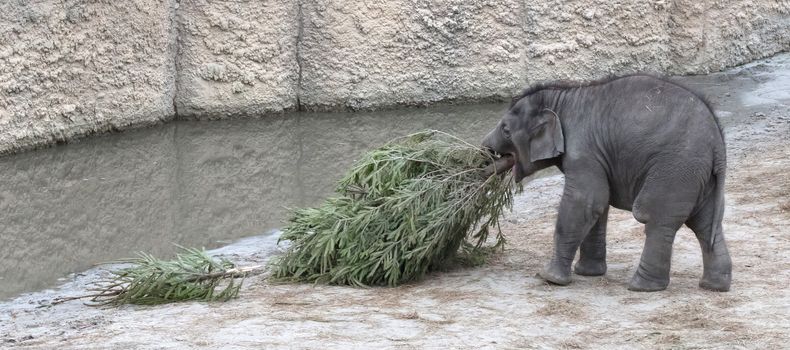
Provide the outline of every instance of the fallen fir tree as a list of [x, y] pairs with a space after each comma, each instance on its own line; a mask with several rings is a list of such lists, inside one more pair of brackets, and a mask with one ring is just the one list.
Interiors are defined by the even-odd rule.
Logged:
[[[295, 209], [280, 239], [290, 241], [290, 246], [283, 256], [274, 259], [270, 267], [275, 280], [368, 286], [373, 285], [396, 285], [421, 278], [426, 272], [442, 268], [450, 262], [460, 259], [479, 263], [492, 248], [500, 247], [504, 240], [498, 228], [498, 221], [504, 209], [512, 205], [513, 182], [509, 176], [498, 176], [493, 174], [512, 167], [512, 159], [496, 159], [488, 152], [448, 134], [437, 131], [427, 131], [396, 139], [366, 154], [339, 182], [336, 188], [337, 195], [316, 208]], [[497, 227], [494, 247], [484, 246], [493, 227]]]
[[[489, 152], [443, 132], [427, 131], [396, 139], [366, 154], [337, 184], [337, 195], [316, 208], [295, 209], [280, 239], [292, 242], [287, 251], [270, 264], [272, 278], [282, 281], [304, 281], [365, 286], [372, 285], [396, 285], [421, 278], [426, 273], [459, 261], [476, 265], [505, 241], [497, 225], [502, 211], [512, 205], [513, 182], [509, 176], [496, 175], [513, 166], [513, 158], [494, 158]], [[174, 260], [162, 260], [141, 252], [137, 258], [122, 261], [126, 266], [110, 271], [109, 277], [93, 284], [88, 295], [55, 299], [52, 304], [79, 299], [90, 299], [91, 305], [158, 304], [187, 300], [224, 301], [237, 297], [241, 286], [240, 277], [263, 271], [261, 266], [237, 267], [228, 260], [211, 258], [202, 250], [183, 248]], [[483, 246], [495, 226], [496, 234], [493, 245]]]

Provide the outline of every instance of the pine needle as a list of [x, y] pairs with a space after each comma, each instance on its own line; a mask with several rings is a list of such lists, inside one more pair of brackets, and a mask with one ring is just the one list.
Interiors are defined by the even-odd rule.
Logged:
[[[272, 260], [272, 278], [283, 281], [298, 281], [365, 286], [374, 285], [396, 285], [421, 278], [429, 271], [443, 268], [453, 261], [465, 261], [474, 265], [482, 264], [488, 254], [505, 242], [498, 228], [498, 221], [504, 209], [512, 205], [513, 182], [509, 176], [494, 175], [485, 169], [495, 160], [488, 152], [446, 133], [435, 131], [425, 131], [394, 140], [364, 156], [339, 182], [336, 189], [337, 196], [327, 200], [319, 207], [294, 210], [280, 239], [292, 242], [284, 256]], [[492, 247], [484, 247], [492, 227], [496, 227], [496, 244]]]

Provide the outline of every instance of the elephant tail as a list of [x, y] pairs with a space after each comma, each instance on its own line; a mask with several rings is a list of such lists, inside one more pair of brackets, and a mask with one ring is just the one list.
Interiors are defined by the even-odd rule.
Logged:
[[724, 198], [726, 171], [726, 149], [722, 142], [722, 147], [717, 147], [714, 151], [713, 173], [712, 173], [715, 186], [713, 196], [713, 203], [714, 207], [713, 216], [713, 220], [711, 226], [710, 238], [708, 241], [710, 245], [709, 248], [712, 251], [717, 239], [722, 239], [722, 225], [724, 209]]

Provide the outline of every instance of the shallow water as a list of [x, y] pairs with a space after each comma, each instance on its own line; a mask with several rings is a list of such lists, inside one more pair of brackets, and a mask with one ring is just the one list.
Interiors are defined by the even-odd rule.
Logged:
[[476, 143], [495, 125], [506, 108], [506, 104], [449, 106], [363, 113], [300, 113], [256, 119], [211, 121], [180, 121], [153, 128], [88, 138], [75, 143], [0, 158], [0, 262], [0, 299], [52, 286], [70, 273], [84, 270], [97, 263], [128, 257], [139, 251], [167, 257], [175, 251], [175, 245], [212, 248], [245, 236], [258, 235], [281, 226], [288, 207], [315, 205], [330, 193], [336, 180], [364, 152], [394, 137], [430, 128], [449, 132]]

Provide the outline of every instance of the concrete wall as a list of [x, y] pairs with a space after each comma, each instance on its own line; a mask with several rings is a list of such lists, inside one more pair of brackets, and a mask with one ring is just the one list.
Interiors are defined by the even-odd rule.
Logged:
[[179, 117], [192, 118], [215, 118], [245, 115], [256, 115], [296, 108], [299, 69], [296, 63], [296, 48], [298, 33], [298, 4], [294, 1], [270, 0], [181, 0], [177, 13], [179, 25], [177, 29], [179, 42], [177, 95], [175, 101]]
[[167, 0], [94, 1], [80, 0], [0, 1], [0, 153], [71, 139], [85, 134], [150, 124], [175, 118], [217, 118], [264, 115], [294, 109], [322, 110], [363, 109], [453, 101], [507, 98], [531, 82], [556, 78], [587, 79], [613, 74], [641, 71], [676, 74], [707, 73], [790, 49], [790, 0], [657, 0], [651, 1], [561, 0], [398, 0], [358, 1], [336, 0]]
[[607, 75], [639, 71], [675, 74], [705, 73], [757, 59], [790, 48], [790, 1], [659, 0], [649, 1], [569, 0], [496, 0], [476, 1], [454, 0], [401, 0], [358, 2], [339, 0], [309, 0], [304, 5], [304, 35], [300, 43], [302, 62], [301, 104], [308, 109], [369, 108], [397, 104], [411, 105], [450, 100], [484, 99], [510, 96], [531, 82], [553, 79], [592, 79]]
[[0, 153], [69, 139], [86, 134], [155, 123], [172, 118], [174, 114], [176, 33], [174, 29], [175, 0], [93, 1], [53, 1], [1, 0], [0, 5]]
[[524, 37], [523, 1], [511, 0], [476, 1], [450, 1], [442, 0], [420, 1], [399, 0], [362, 2], [338, 0], [314, 0], [303, 4], [304, 34], [300, 44], [302, 63], [301, 103], [308, 109], [367, 108], [398, 104], [411, 105], [447, 100], [496, 97], [506, 97], [523, 85], [524, 67], [523, 47]]

